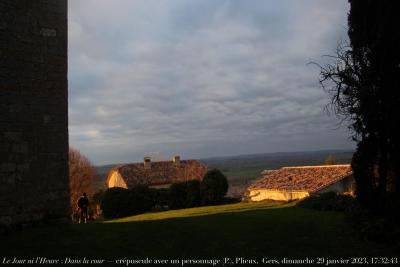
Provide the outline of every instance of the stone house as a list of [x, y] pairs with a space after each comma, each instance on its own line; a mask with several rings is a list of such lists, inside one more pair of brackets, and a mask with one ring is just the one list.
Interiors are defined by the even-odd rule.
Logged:
[[207, 166], [196, 160], [180, 160], [180, 156], [174, 156], [171, 161], [162, 161], [152, 162], [150, 157], [145, 157], [143, 163], [136, 163], [120, 165], [111, 169], [107, 178], [106, 183], [107, 188], [116, 187], [127, 188], [131, 188], [138, 185], [146, 185], [152, 188], [167, 188], [172, 184], [176, 182], [195, 180], [202, 180], [208, 169]]
[[355, 188], [355, 184], [350, 165], [322, 165], [320, 166], [308, 166], [286, 167], [273, 171], [263, 172], [262, 178], [258, 180], [248, 188], [248, 198], [252, 201], [272, 200], [283, 201], [290, 201], [304, 198], [313, 194], [327, 192], [348, 193], [352, 194]]

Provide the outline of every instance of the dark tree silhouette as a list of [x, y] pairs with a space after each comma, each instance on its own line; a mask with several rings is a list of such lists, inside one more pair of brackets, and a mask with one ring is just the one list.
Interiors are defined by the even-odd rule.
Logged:
[[334, 62], [321, 67], [320, 82], [324, 89], [332, 95], [330, 109], [348, 123], [353, 131], [353, 139], [358, 142], [357, 150], [353, 157], [352, 164], [357, 185], [357, 195], [362, 203], [373, 210], [379, 212], [387, 211], [390, 205], [399, 205], [400, 195], [400, 136], [399, 129], [400, 103], [400, 32], [398, 28], [400, 24], [400, 5], [399, 1], [359, 0], [350, 0], [350, 12], [348, 18], [348, 33], [350, 41], [349, 46], [340, 45], [333, 57]]
[[201, 183], [201, 188], [202, 200], [203, 204], [208, 205], [213, 205], [221, 203], [228, 190], [229, 185], [226, 176], [222, 172], [217, 169], [210, 169], [205, 175]]

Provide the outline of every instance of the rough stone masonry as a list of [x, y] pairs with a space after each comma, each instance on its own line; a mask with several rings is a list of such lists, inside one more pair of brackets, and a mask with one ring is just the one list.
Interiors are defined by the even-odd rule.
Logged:
[[67, 218], [69, 209], [68, 162], [68, 108], [67, 85], [67, 0], [0, 0], [0, 7], [0, 228], [47, 219]]

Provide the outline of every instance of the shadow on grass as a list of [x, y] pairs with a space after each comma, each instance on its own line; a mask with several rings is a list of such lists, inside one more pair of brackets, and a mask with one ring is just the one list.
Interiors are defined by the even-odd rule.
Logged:
[[300, 257], [315, 257], [328, 256], [332, 257], [377, 256], [388, 256], [394, 254], [388, 248], [375, 244], [363, 242], [353, 237], [351, 229], [345, 222], [343, 214], [335, 212], [322, 212], [294, 207], [263, 207], [259, 205], [247, 210], [218, 212], [214, 214], [200, 215], [184, 217], [173, 217], [151, 220], [136, 220], [108, 223], [92, 223], [85, 225], [67, 225], [40, 227], [22, 231], [9, 235], [1, 243], [1, 254], [5, 256], [17, 256], [34, 257], [38, 256], [55, 257], [93, 257], [109, 259], [124, 258], [141, 258], [145, 257], [160, 258], [218, 258], [226, 256], [235, 257]]

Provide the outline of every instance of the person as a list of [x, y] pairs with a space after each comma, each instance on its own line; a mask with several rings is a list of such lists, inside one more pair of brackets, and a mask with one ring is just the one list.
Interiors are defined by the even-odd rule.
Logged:
[[87, 221], [88, 216], [88, 212], [89, 200], [85, 192], [84, 192], [82, 196], [79, 198], [78, 203], [78, 207], [80, 211], [80, 216], [79, 223], [83, 222], [86, 223]]

